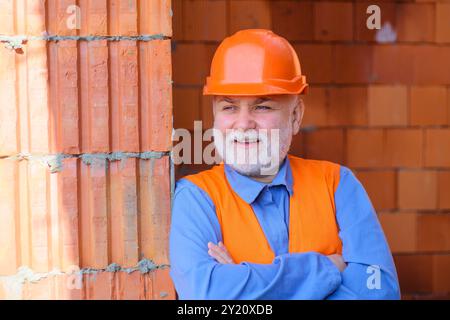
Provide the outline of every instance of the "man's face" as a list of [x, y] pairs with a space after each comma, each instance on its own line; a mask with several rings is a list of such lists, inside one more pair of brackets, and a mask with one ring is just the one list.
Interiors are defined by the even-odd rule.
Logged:
[[214, 127], [218, 132], [214, 134], [217, 151], [224, 161], [240, 173], [251, 176], [263, 176], [262, 169], [270, 165], [275, 165], [277, 169], [279, 164], [286, 156], [292, 140], [292, 136], [298, 133], [303, 113], [303, 103], [298, 95], [272, 95], [270, 96], [215, 96], [213, 101]]

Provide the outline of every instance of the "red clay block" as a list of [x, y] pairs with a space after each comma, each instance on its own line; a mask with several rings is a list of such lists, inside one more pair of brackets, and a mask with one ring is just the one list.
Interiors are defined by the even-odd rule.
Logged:
[[213, 127], [213, 111], [212, 96], [208, 96], [208, 95], [205, 96], [201, 94], [201, 89], [198, 89], [198, 94], [200, 95], [200, 99], [201, 107], [200, 109], [203, 129], [208, 129]]
[[417, 47], [409, 45], [387, 44], [382, 45], [375, 45], [373, 48], [373, 65], [372, 78], [375, 83], [383, 83], [392, 84], [396, 83], [401, 84], [411, 84], [415, 81], [414, 77], [415, 73], [414, 66], [415, 53]]
[[305, 140], [305, 136], [304, 132], [300, 131], [297, 135], [293, 136], [293, 137], [289, 153], [299, 157], [301, 157], [305, 158], [306, 156]]
[[81, 10], [80, 13], [81, 14], [80, 19], [80, 34], [85, 35], [108, 35], [108, 0], [80, 0], [79, 5]]
[[112, 151], [133, 152], [138, 152], [139, 148], [138, 89], [138, 56], [136, 42], [132, 41], [122, 41], [110, 44], [110, 62], [111, 68], [110, 72], [111, 90], [116, 93], [111, 95], [110, 114], [111, 112]]
[[314, 5], [314, 21], [315, 39], [321, 41], [328, 41], [351, 40], [353, 39], [353, 4], [349, 2], [316, 2]]
[[394, 260], [398, 275], [400, 287], [402, 291], [402, 294], [413, 293], [428, 293], [433, 291], [433, 255], [425, 255], [415, 254], [413, 255], [402, 255], [394, 256]]
[[435, 252], [441, 251], [444, 252], [448, 252], [450, 249], [450, 215], [446, 213], [440, 214], [418, 214], [418, 250], [422, 252], [428, 251]]
[[51, 250], [49, 241], [50, 227], [50, 221], [49, 216], [50, 206], [48, 194], [49, 173], [46, 167], [41, 163], [37, 161], [31, 161], [28, 166], [28, 172], [29, 204], [30, 226], [31, 236], [31, 268], [36, 272], [47, 272], [51, 269], [50, 260], [50, 250]]
[[327, 88], [319, 87], [314, 87], [312, 86], [308, 88], [308, 94], [303, 96], [302, 97], [305, 106], [304, 115], [302, 122], [302, 127], [317, 126], [325, 126], [328, 124], [327, 119], [330, 113], [329, 106], [329, 91]]
[[152, 289], [153, 295], [153, 300], [171, 300], [175, 299], [175, 290], [171, 278], [169, 274], [169, 268], [164, 268], [162, 269], [158, 269], [152, 272], [153, 279], [152, 283], [153, 287]]
[[450, 292], [450, 278], [449, 274], [450, 266], [450, 254], [446, 254], [438, 255], [434, 255], [433, 276], [434, 279], [433, 292], [446, 293]]
[[117, 276], [117, 273], [107, 272], [100, 272], [96, 273], [83, 275], [83, 279], [85, 291], [85, 300], [109, 300], [113, 298], [115, 287], [115, 280]]
[[184, 40], [220, 41], [224, 39], [227, 34], [227, 21], [226, 23], [227, 15], [227, 4], [225, 0], [212, 1], [196, 0], [189, 0], [187, 1], [183, 1]]
[[50, 94], [49, 103], [51, 111], [50, 122], [50, 133], [51, 151], [54, 153], [63, 153], [76, 154], [80, 153], [79, 138], [78, 72], [77, 67], [78, 60], [77, 55], [77, 45], [76, 41], [62, 41], [55, 43], [49, 43], [49, 64], [50, 68], [49, 87]]
[[378, 216], [392, 253], [408, 253], [417, 251], [417, 214], [411, 212], [400, 213], [396, 212], [394, 213], [380, 213]]
[[[27, 90], [28, 114], [30, 137], [30, 152], [37, 153], [49, 153], [50, 148], [49, 133], [49, 119], [51, 115], [48, 106], [48, 79], [47, 46], [45, 41], [29, 41], [27, 47]], [[20, 80], [23, 81], [22, 77]]]
[[28, 186], [28, 161], [21, 161], [18, 163], [19, 171], [19, 188], [18, 193], [19, 215], [19, 223], [20, 233], [18, 239], [20, 241], [21, 249], [19, 253], [20, 257], [21, 265], [27, 266], [31, 266], [31, 251], [32, 253], [31, 244], [31, 218], [29, 212], [29, 192], [30, 190]]
[[373, 47], [366, 45], [336, 45], [335, 49], [334, 64], [334, 81], [337, 83], [346, 83], [363, 84], [372, 82], [372, 63]]
[[319, 129], [313, 131], [304, 133], [305, 139], [306, 157], [310, 159], [326, 160], [342, 164], [344, 161], [344, 129]]
[[[69, 24], [76, 22], [76, 14], [74, 10], [76, 8], [77, 2], [76, 0], [47, 0], [47, 10], [48, 8], [47, 16], [51, 17], [48, 21], [47, 29], [48, 33], [63, 36], [73, 35], [77, 35], [76, 23], [74, 27]], [[68, 13], [69, 6], [73, 9]]]
[[144, 281], [143, 276], [139, 271], [135, 271], [130, 273], [124, 272], [120, 272], [115, 275], [119, 278], [119, 285], [117, 295], [117, 299], [124, 300], [143, 300], [145, 296], [145, 289], [143, 281]]
[[427, 129], [425, 132], [426, 145], [425, 146], [425, 166], [430, 167], [450, 167], [450, 129]]
[[172, 83], [170, 45], [170, 40], [156, 40], [139, 44], [140, 66], [141, 71], [140, 78], [140, 115], [141, 119], [140, 128], [141, 150], [146, 151], [167, 151], [171, 149], [172, 121]]
[[170, 178], [168, 174], [169, 170], [169, 157], [164, 157], [160, 159], [139, 160], [139, 201], [138, 205], [139, 213], [139, 234], [140, 232], [139, 244], [140, 252], [142, 256], [153, 260], [156, 264], [164, 264], [168, 263], [168, 254], [167, 247], [170, 222]]
[[395, 167], [421, 167], [423, 164], [423, 131], [420, 129], [386, 129], [385, 160], [386, 166]]
[[139, 28], [140, 34], [152, 34], [150, 35], [161, 34], [170, 37], [172, 36], [172, 28], [171, 5], [175, 0], [160, 0], [154, 1], [138, 0], [139, 8]]
[[80, 268], [103, 268], [107, 266], [109, 262], [108, 253], [109, 248], [108, 235], [108, 203], [110, 198], [107, 183], [107, 177], [106, 164], [105, 160], [94, 160], [90, 166], [82, 162], [80, 164], [80, 213], [79, 217], [81, 250], [80, 255], [81, 263]]
[[407, 116], [408, 112], [407, 99], [407, 88], [403, 86], [370, 86], [368, 89], [368, 115], [369, 125], [374, 126], [393, 126], [397, 125], [401, 126], [407, 124]]
[[51, 277], [45, 277], [35, 282], [25, 281], [23, 288], [23, 300], [49, 300], [56, 299], [54, 281], [54, 277], [50, 276]]
[[[79, 253], [79, 221], [78, 216], [80, 211], [78, 197], [78, 167], [80, 161], [75, 158], [63, 159], [62, 167], [62, 171], [52, 175], [52, 179], [56, 175], [56, 189], [52, 189], [51, 197], [56, 199], [56, 212], [52, 212], [52, 228], [59, 233], [58, 237], [54, 240], [52, 236], [53, 246], [55, 249], [52, 255], [53, 265], [60, 265], [61, 270], [67, 270], [80, 264]], [[59, 255], [60, 262], [54, 261]]]
[[272, 29], [271, 8], [271, 4], [269, 0], [233, 0], [228, 2], [230, 10], [229, 17], [229, 32], [234, 33], [242, 29], [259, 28], [268, 29]]
[[380, 7], [381, 19], [381, 25], [383, 28], [388, 22], [395, 31], [396, 24], [396, 3], [389, 1], [384, 2], [379, 2], [375, 3], [371, 1], [357, 1], [354, 8], [355, 20], [355, 36], [354, 34], [355, 40], [370, 41], [376, 41], [376, 36], [379, 31], [378, 29], [367, 29], [367, 19], [374, 13], [367, 13], [367, 8], [371, 5], [375, 4]]
[[194, 130], [194, 121], [201, 120], [200, 111], [201, 104], [200, 103], [200, 93], [198, 89], [192, 88], [174, 88], [173, 91], [174, 124], [174, 129], [183, 128], [189, 130]]
[[399, 41], [420, 42], [429, 42], [434, 41], [434, 29], [435, 9], [435, 5], [430, 3], [424, 4], [407, 3], [397, 4], [396, 14], [397, 12], [396, 20], [398, 39]]
[[108, 49], [106, 41], [94, 41], [92, 42], [80, 42], [80, 97], [81, 107], [80, 111], [81, 117], [81, 144], [83, 153], [96, 152], [109, 152], [110, 148], [109, 132], [110, 128], [109, 119], [109, 102], [108, 66], [109, 60]]
[[333, 82], [334, 74], [333, 46], [326, 44], [303, 44], [299, 45], [293, 45], [293, 46], [299, 57], [302, 68], [302, 71], [306, 76], [308, 84], [326, 83]]
[[16, 19], [16, 24], [22, 24], [22, 27], [17, 28], [20, 34], [20, 29], [25, 30], [24, 34], [31, 35], [35, 35], [39, 36], [46, 32], [46, 27], [46, 15], [45, 2], [39, 1], [22, 1], [26, 4], [24, 4], [25, 13], [24, 20]]
[[414, 83], [422, 85], [433, 85], [450, 84], [450, 72], [443, 72], [443, 70], [450, 70], [450, 47], [448, 46], [422, 45], [424, 46], [417, 46], [414, 52]]
[[4, 101], [8, 101], [8, 103], [4, 103], [0, 109], [0, 117], [1, 121], [0, 130], [0, 156], [5, 156], [14, 154], [19, 151], [19, 147], [18, 143], [20, 138], [17, 134], [19, 131], [19, 123], [18, 104], [15, 87], [16, 75], [15, 57], [16, 53], [1, 46], [0, 47], [0, 70], [3, 70], [0, 79], [0, 98]]
[[172, 20], [173, 35], [172, 39], [175, 40], [183, 40], [184, 38], [184, 32], [183, 27], [184, 23], [183, 10], [183, 4], [184, 0], [171, 0], [173, 13]]
[[292, 41], [301, 40], [313, 40], [314, 36], [314, 26], [313, 22], [314, 16], [313, 5], [312, 1], [301, 2], [295, 1], [273, 1], [271, 3], [272, 23], [274, 32]]
[[14, 12], [15, 8], [15, 0], [6, 0], [0, 2], [0, 34], [9, 35], [11, 35], [15, 33], [14, 22], [15, 24], [15, 16]]
[[406, 209], [429, 210], [437, 208], [437, 175], [436, 171], [426, 170], [422, 170], [420, 171], [400, 171], [398, 177], [399, 177], [398, 184], [398, 205], [400, 209]]
[[347, 126], [360, 126], [367, 125], [368, 120], [367, 111], [367, 87], [335, 87], [329, 89], [330, 95], [330, 106], [328, 112], [328, 125]]
[[447, 90], [445, 86], [413, 86], [410, 90], [410, 125], [446, 125], [447, 123], [448, 112], [447, 103]]
[[138, 21], [137, 4], [137, 0], [110, 0], [109, 17], [109, 34], [113, 35], [117, 35], [134, 36], [138, 34]]
[[387, 210], [396, 208], [396, 198], [397, 176], [395, 171], [391, 170], [378, 170], [374, 171], [370, 170], [371, 171], [358, 171], [357, 174], [358, 179], [360, 180], [369, 196], [373, 205], [376, 210]]
[[450, 209], [450, 171], [442, 171], [438, 172], [438, 205], [439, 209]]
[[450, 3], [437, 2], [436, 5], [435, 31], [436, 33], [436, 42], [441, 43], [450, 43]]
[[347, 131], [347, 147], [346, 158], [347, 164], [351, 167], [369, 168], [372, 167], [383, 167], [384, 138], [383, 130], [379, 129], [351, 129]]
[[120, 161], [114, 161], [110, 163], [110, 184], [109, 188], [110, 196], [110, 217], [111, 243], [111, 261], [125, 267], [134, 267], [138, 262], [138, 232], [136, 170], [136, 159], [132, 158], [128, 158]]
[[18, 204], [16, 200], [19, 185], [18, 174], [18, 165], [17, 161], [2, 159], [0, 162], [0, 216], [0, 220], [2, 221], [0, 235], [0, 275], [10, 275], [15, 274], [20, 262], [19, 250], [20, 246], [20, 235], [18, 234], [19, 228], [17, 219], [19, 211]]
[[70, 300], [80, 300], [85, 299], [83, 291], [83, 283], [84, 282], [80, 281], [81, 286], [76, 282], [77, 280], [72, 277], [81, 277], [81, 275], [64, 274], [59, 276], [55, 277], [56, 287], [56, 295], [57, 299]]
[[204, 85], [206, 82], [206, 78], [209, 74], [209, 68], [216, 46], [214, 45], [191, 43], [175, 43], [172, 50], [173, 62], [173, 71], [174, 81], [176, 85], [181, 84], [187, 84]]

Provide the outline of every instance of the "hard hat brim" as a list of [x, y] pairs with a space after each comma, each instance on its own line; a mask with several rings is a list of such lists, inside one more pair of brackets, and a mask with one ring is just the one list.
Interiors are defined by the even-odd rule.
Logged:
[[308, 86], [305, 82], [305, 78], [301, 77], [298, 81], [268, 80], [263, 83], [219, 83], [211, 81], [207, 81], [207, 83], [203, 88], [203, 95], [216, 95], [239, 96], [256, 96], [267, 95], [290, 94], [306, 94]]

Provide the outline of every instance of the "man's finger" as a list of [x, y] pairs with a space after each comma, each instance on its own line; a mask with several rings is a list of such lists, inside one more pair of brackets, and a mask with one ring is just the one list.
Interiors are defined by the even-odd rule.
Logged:
[[224, 251], [230, 262], [230, 263], [234, 263], [233, 259], [232, 259], [231, 255], [223, 243], [220, 240], [219, 244], [219, 248], [220, 248]]
[[227, 260], [220, 251], [217, 250], [218, 247], [213, 243], [212, 242], [208, 242], [208, 246], [209, 250], [208, 249], [208, 254], [214, 258], [220, 263], [227, 263]]
[[216, 256], [220, 256], [222, 262], [220, 263], [230, 263], [230, 264], [234, 263], [230, 255], [227, 253], [226, 248], [218, 246], [212, 243], [208, 243], [208, 248], [216, 254]]
[[230, 259], [227, 254], [223, 249], [216, 245], [213, 245], [210, 250], [212, 250], [222, 257], [223, 260], [227, 262], [225, 263], [230, 263]]
[[222, 256], [218, 254], [214, 251], [210, 249], [209, 251], [208, 249], [208, 254], [215, 259], [220, 263], [225, 264], [226, 262], [222, 257]]

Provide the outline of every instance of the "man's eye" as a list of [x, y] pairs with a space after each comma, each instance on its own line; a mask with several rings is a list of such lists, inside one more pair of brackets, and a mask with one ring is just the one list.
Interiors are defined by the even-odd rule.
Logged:
[[262, 105], [258, 105], [257, 107], [256, 105], [256, 110], [270, 110], [273, 109], [269, 106]]
[[226, 110], [231, 111], [235, 109], [235, 106], [231, 105], [227, 105], [229, 106], [224, 106], [222, 110], [226, 111], [228, 111]]

